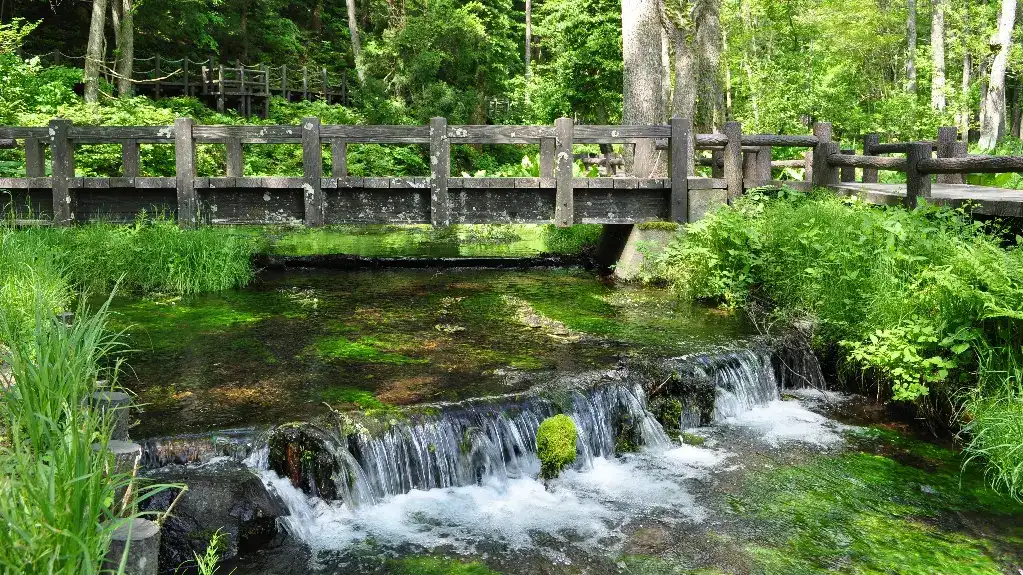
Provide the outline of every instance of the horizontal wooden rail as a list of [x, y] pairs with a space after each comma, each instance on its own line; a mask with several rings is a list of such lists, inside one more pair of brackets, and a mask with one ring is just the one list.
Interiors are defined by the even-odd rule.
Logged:
[[742, 135], [742, 144], [745, 146], [769, 146], [792, 147], [815, 147], [819, 142], [817, 137], [810, 135], [780, 135], [758, 134]]
[[860, 168], [871, 168], [892, 171], [906, 171], [907, 167], [907, 162], [905, 158], [898, 158], [845, 154], [830, 154], [827, 159], [829, 164], [833, 166]]
[[[870, 152], [877, 154], [898, 153], [906, 153], [911, 142], [897, 142], [893, 143], [877, 144], [870, 147]], [[932, 149], [936, 150], [938, 145], [936, 141], [923, 141], [923, 143], [927, 143], [931, 145]]]
[[969, 156], [949, 158], [929, 158], [921, 160], [918, 165], [919, 172], [926, 174], [975, 173], [994, 173], [1023, 172], [1023, 156], [1007, 156], [969, 155]]

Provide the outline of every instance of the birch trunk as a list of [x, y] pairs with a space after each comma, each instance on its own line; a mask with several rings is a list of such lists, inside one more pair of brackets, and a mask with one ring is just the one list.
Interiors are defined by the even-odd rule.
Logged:
[[351, 38], [352, 49], [355, 62], [356, 72], [361, 84], [364, 80], [364, 74], [361, 62], [361, 47], [359, 38], [358, 27], [356, 12], [355, 0], [346, 0], [348, 22]]
[[1016, 0], [1002, 0], [997, 32], [991, 40], [992, 51], [997, 50], [997, 54], [993, 59], [987, 85], [987, 89], [983, 103], [983, 115], [981, 128], [980, 147], [986, 149], [993, 149], [1005, 135], [1006, 98], [1005, 93], [1005, 76], [1011, 44], [1011, 37], [1015, 22]]
[[93, 4], [84, 69], [84, 76], [85, 84], [84, 97], [87, 102], [99, 102], [99, 81], [104, 55], [104, 41], [105, 17], [107, 6], [107, 0], [93, 0]]
[[917, 88], [917, 73], [915, 59], [917, 43], [916, 0], [907, 0], [907, 59], [906, 63], [907, 91], [915, 95]]
[[[622, 0], [623, 57], [624, 70], [623, 81], [623, 124], [652, 124], [663, 123], [665, 118], [662, 81], [662, 32], [657, 0]], [[637, 177], [653, 177], [666, 173], [666, 162], [656, 150], [654, 140], [644, 140], [634, 146], [631, 155], [626, 148], [625, 168]]]
[[932, 0], [932, 16], [931, 39], [932, 66], [931, 101], [932, 108], [939, 111], [944, 111], [946, 107], [945, 87], [946, 83], [945, 44], [945, 0]]

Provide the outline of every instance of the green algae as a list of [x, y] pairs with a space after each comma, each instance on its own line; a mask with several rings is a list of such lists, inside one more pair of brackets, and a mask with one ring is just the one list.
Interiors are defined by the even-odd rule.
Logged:
[[319, 391], [319, 397], [321, 401], [333, 404], [351, 404], [363, 410], [379, 410], [387, 408], [386, 404], [382, 402], [374, 396], [372, 392], [360, 389], [348, 387], [332, 387]]
[[387, 572], [396, 575], [500, 575], [499, 573], [490, 569], [484, 564], [480, 562], [431, 556], [421, 556], [417, 557], [410, 557], [388, 561], [387, 566]]
[[317, 355], [321, 358], [350, 361], [364, 363], [383, 363], [399, 365], [428, 363], [428, 360], [411, 358], [401, 354], [387, 351], [389, 346], [384, 342], [372, 337], [363, 337], [355, 341], [350, 340], [343, 337], [327, 337], [316, 342], [313, 347]]
[[744, 495], [728, 497], [730, 509], [760, 525], [763, 537], [747, 548], [762, 573], [944, 573], [949, 574], [1002, 573], [1009, 567], [1017, 568], [1023, 553], [1023, 504], [998, 495], [986, 486], [980, 469], [962, 466], [960, 458], [952, 451], [877, 428], [865, 431], [852, 439], [864, 450], [816, 458], [805, 464], [780, 467], [765, 473], [751, 474]]

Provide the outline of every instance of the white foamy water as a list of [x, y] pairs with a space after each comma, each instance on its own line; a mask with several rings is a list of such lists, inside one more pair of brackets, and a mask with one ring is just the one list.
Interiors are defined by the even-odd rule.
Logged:
[[774, 400], [721, 421], [722, 425], [751, 429], [761, 441], [773, 446], [788, 442], [796, 442], [823, 447], [834, 445], [843, 441], [843, 432], [851, 427], [842, 424], [809, 410], [799, 401]]
[[543, 538], [542, 552], [555, 562], [566, 559], [550, 542], [592, 550], [621, 543], [621, 528], [632, 519], [660, 510], [670, 510], [675, 522], [701, 522], [708, 513], [696, 503], [687, 486], [706, 477], [708, 471], [727, 459], [729, 453], [687, 445], [665, 450], [653, 448], [617, 459], [596, 458], [586, 470], [569, 470], [546, 488], [542, 482], [525, 476], [502, 481], [492, 478], [479, 485], [414, 491], [389, 497], [375, 505], [351, 507], [339, 502], [329, 503], [310, 498], [271, 472], [264, 472], [264, 479], [284, 498], [293, 515], [286, 520], [289, 529], [314, 549], [343, 551], [369, 539], [389, 549], [411, 545], [427, 550], [443, 547], [462, 553], [478, 552], [477, 546], [484, 542], [512, 551], [537, 548], [537, 538]]

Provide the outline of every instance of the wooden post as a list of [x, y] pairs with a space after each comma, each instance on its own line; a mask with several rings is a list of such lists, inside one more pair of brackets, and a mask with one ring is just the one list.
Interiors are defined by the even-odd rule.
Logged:
[[308, 76], [307, 67], [303, 65], [302, 71], [303, 81], [302, 79], [303, 89], [303, 100], [308, 100]]
[[287, 75], [287, 68], [286, 64], [282, 64], [281, 69], [281, 86], [282, 96], [286, 101], [289, 100], [290, 94], [288, 90]]
[[73, 218], [72, 199], [70, 191], [71, 180], [74, 176], [74, 151], [73, 144], [69, 137], [72, 121], [63, 119], [52, 119], [49, 124], [51, 156], [51, 170], [52, 200], [54, 224], [58, 226], [66, 226], [71, 224]]
[[[964, 140], [955, 142], [953, 148], [954, 157], [963, 157], [968, 156], [968, 143], [964, 137]], [[950, 178], [949, 183], [966, 184], [966, 173], [959, 173], [950, 175], [955, 177], [954, 181]]]
[[[855, 182], [855, 177], [856, 167], [844, 166], [840, 168], [840, 182]], [[855, 155], [855, 149], [847, 148], [849, 149], [841, 149], [839, 153], [846, 155]]]
[[[958, 129], [954, 126], [938, 127], [937, 138], [937, 158], [951, 158], [956, 157], [956, 146], [958, 138]], [[942, 183], [955, 184], [964, 183], [964, 174], [937, 174], [936, 179], [937, 183]]]
[[771, 146], [761, 146], [756, 154], [757, 167], [756, 171], [755, 178], [761, 185], [765, 185], [772, 180], [772, 170], [771, 165], [773, 150]]
[[541, 188], [552, 188], [556, 187], [555, 171], [556, 157], [556, 138], [541, 138], [539, 158], [540, 170], [540, 184]]
[[669, 151], [671, 186], [669, 209], [669, 222], [688, 223], [688, 178], [692, 171], [692, 165], [694, 153], [693, 123], [691, 119], [674, 117], [670, 121], [670, 130]]
[[122, 177], [133, 178], [138, 177], [139, 173], [140, 163], [139, 145], [138, 141], [134, 139], [122, 141]]
[[724, 150], [711, 150], [711, 176], [714, 178], [724, 178]]
[[728, 202], [730, 203], [742, 195], [743, 191], [743, 164], [741, 140], [742, 135], [741, 124], [735, 121], [728, 121], [723, 124], [723, 133], [727, 136], [728, 140], [724, 150], [724, 176], [726, 181]]
[[322, 77], [323, 95], [323, 101], [329, 103], [328, 80], [327, 70], [324, 66], [321, 70]]
[[231, 138], [226, 141], [226, 175], [230, 177], [239, 177], [243, 176], [244, 167], [243, 160], [243, 150], [240, 138]]
[[906, 157], [907, 194], [905, 200], [905, 206], [909, 209], [917, 207], [920, 198], [931, 198], [931, 175], [919, 173], [918, 164], [921, 160], [932, 158], [932, 144], [928, 142], [911, 142], [908, 146]]
[[574, 122], [572, 118], [561, 117], [555, 120], [556, 142], [555, 169], [556, 187], [555, 210], [555, 222], [558, 227], [570, 227], [574, 222], [573, 158]]
[[224, 68], [221, 63], [218, 67], [218, 83], [216, 92], [217, 96], [217, 110], [219, 113], [223, 113], [225, 109], [225, 98], [224, 94], [225, 90], [224, 85]]
[[809, 150], [806, 150], [803, 155], [804, 169], [804, 173], [803, 182], [812, 182], [813, 164], [813, 149]]
[[749, 151], [742, 151], [742, 169], [744, 186], [748, 186], [753, 187], [757, 179], [756, 177], [757, 167], [757, 153]]
[[831, 167], [827, 160], [833, 149], [837, 154], [837, 147], [832, 147], [832, 124], [828, 122], [816, 122], [813, 127], [813, 134], [818, 137], [818, 144], [813, 148], [812, 167], [812, 186], [823, 186], [833, 184], [838, 182], [837, 168]]
[[[877, 155], [873, 148], [880, 143], [880, 136], [876, 133], [869, 133], [863, 136], [864, 155], [871, 156]], [[878, 170], [875, 168], [865, 168], [862, 169], [862, 182], [867, 183], [878, 183]]]
[[448, 179], [450, 172], [450, 143], [447, 133], [447, 120], [442, 117], [433, 117], [430, 122], [430, 154], [431, 176], [430, 180], [431, 192], [431, 198], [430, 205], [432, 226], [446, 226], [450, 224], [450, 206], [448, 196]]
[[124, 523], [114, 530], [109, 547], [104, 569], [110, 569], [116, 572], [120, 565], [122, 557], [127, 556], [124, 574], [129, 575], [155, 575], [159, 572], [158, 567], [158, 561], [160, 545], [160, 528], [158, 524], [147, 519], [126, 519]]
[[197, 223], [198, 202], [195, 187], [196, 170], [195, 165], [195, 145], [192, 132], [194, 121], [190, 118], [176, 118], [175, 123], [175, 147], [177, 203], [178, 211], [177, 216], [179, 227], [186, 229], [195, 227]]
[[155, 66], [154, 77], [156, 78], [155, 83], [155, 97], [160, 99], [161, 95], [161, 82], [160, 78], [162, 74], [161, 69], [161, 60], [158, 52], [155, 56]]
[[184, 96], [190, 96], [189, 91], [189, 60], [187, 54], [184, 58], [183, 67], [183, 82]]
[[265, 64], [261, 64], [261, 69], [264, 77], [263, 90], [264, 94], [262, 119], [263, 117], [265, 119], [269, 117], [269, 107], [271, 95], [270, 92], [269, 73], [269, 69]]
[[302, 120], [303, 169], [304, 183], [305, 225], [312, 227], [318, 227], [324, 224], [324, 199], [321, 187], [322, 169], [322, 150], [320, 138], [320, 121], [318, 117], [307, 117]]
[[43, 141], [37, 138], [27, 138], [24, 140], [26, 164], [26, 177], [45, 177], [45, 153]]
[[347, 141], [342, 138], [335, 138], [331, 140], [332, 176], [337, 177], [348, 177], [347, 162]]

